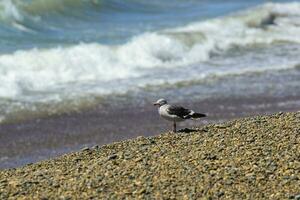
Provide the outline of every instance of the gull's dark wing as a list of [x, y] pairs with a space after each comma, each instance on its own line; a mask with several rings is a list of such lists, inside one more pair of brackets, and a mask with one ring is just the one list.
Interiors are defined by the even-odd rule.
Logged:
[[180, 106], [172, 105], [170, 105], [167, 110], [168, 113], [172, 115], [177, 115], [179, 117], [184, 119], [187, 115], [189, 115], [191, 111], [188, 109], [184, 108]]

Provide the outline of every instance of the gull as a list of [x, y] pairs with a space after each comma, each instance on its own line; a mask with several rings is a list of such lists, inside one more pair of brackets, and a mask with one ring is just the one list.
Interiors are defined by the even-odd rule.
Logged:
[[158, 106], [158, 112], [161, 117], [169, 121], [172, 121], [173, 123], [173, 132], [176, 132], [176, 122], [185, 121], [183, 120], [190, 119], [196, 119], [204, 117], [206, 117], [206, 115], [205, 114], [197, 113], [194, 111], [180, 106], [172, 105], [168, 104], [166, 100], [164, 99], [159, 99], [153, 104], [156, 106]]

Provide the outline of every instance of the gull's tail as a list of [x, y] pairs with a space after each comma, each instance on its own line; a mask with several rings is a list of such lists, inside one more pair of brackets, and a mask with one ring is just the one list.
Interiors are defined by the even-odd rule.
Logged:
[[191, 118], [195, 118], [195, 119], [199, 118], [206, 117], [206, 115], [201, 113], [193, 113], [191, 116]]
[[196, 119], [204, 117], [206, 117], [206, 115], [201, 113], [197, 113], [193, 111], [191, 111], [188, 115], [183, 118], [188, 119]]

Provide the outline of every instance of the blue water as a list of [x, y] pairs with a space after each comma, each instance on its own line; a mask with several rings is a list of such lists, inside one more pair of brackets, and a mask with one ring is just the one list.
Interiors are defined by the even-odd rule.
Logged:
[[[211, 1], [205, 0], [154, 0], [150, 1], [146, 0], [1, 0], [0, 5], [0, 83], [0, 122], [12, 115], [31, 112], [54, 113], [89, 104], [97, 103], [95, 99], [109, 96], [124, 95], [134, 91], [144, 94], [150, 88], [162, 88], [181, 85], [198, 85], [203, 82], [212, 81], [217, 82], [220, 78], [253, 74], [277, 74], [284, 70], [299, 72], [297, 67], [300, 62], [298, 58], [300, 51], [300, 1], [218, 0]], [[213, 91], [226, 95], [239, 91], [245, 88], [241, 80], [241, 87], [234, 91], [215, 88], [201, 88], [201, 92], [205, 97]], [[249, 89], [249, 93], [259, 95], [267, 91], [263, 85], [271, 83], [272, 75], [259, 89]], [[286, 91], [294, 94], [298, 92], [297, 82], [286, 82], [285, 88], [292, 88]]]
[[[152, 1], [142, 0], [112, 0], [94, 1], [90, 0], [82, 1], [73, 1], [64, 0], [60, 1], [40, 0], [4, 0], [1, 4], [0, 11], [3, 16], [0, 25], [0, 48], [1, 52], [10, 52], [22, 49], [37, 48], [35, 47], [46, 48], [65, 45], [77, 44], [81, 42], [89, 43], [94, 42], [105, 44], [120, 44], [124, 43], [134, 36], [147, 32], [151, 32], [173, 27], [183, 26], [190, 22], [199, 21], [225, 15], [240, 10], [255, 6], [265, 2], [257, 0], [248, 1], [236, 0], [227, 1], [219, 0], [214, 1], [196, 0], [185, 1], [181, 0]], [[278, 2], [287, 2], [285, 1], [275, 1]], [[27, 29], [24, 32], [23, 28]]]

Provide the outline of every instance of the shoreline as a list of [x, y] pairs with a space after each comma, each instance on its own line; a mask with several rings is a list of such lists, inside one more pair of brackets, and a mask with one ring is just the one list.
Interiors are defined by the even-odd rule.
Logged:
[[169, 133], [148, 137], [138, 137], [134, 139], [118, 142], [100, 147], [87, 148], [63, 156], [14, 169], [0, 170], [0, 198], [72, 198], [174, 198], [188, 198], [192, 199], [201, 198], [244, 199], [297, 199], [300, 195], [300, 148], [300, 111], [291, 113], [279, 113], [270, 115], [250, 117], [231, 121], [220, 124], [210, 124], [199, 128], [189, 129], [177, 134]]
[[[114, 142], [141, 136], [152, 136], [171, 129], [171, 124], [159, 118], [156, 108], [152, 106], [151, 102], [145, 105], [139, 105], [135, 107], [132, 105], [127, 105], [117, 109], [109, 106], [87, 110], [83, 112], [66, 114], [45, 118], [26, 121], [15, 124], [12, 123], [8, 124], [0, 125], [0, 169], [21, 166], [25, 164], [55, 157], [70, 152], [75, 151], [87, 146], [100, 145], [108, 144]], [[218, 123], [243, 117], [264, 114], [269, 114], [281, 111], [295, 111], [299, 110], [300, 100], [300, 96], [293, 96], [284, 98], [264, 97], [234, 98], [214, 99], [210, 99], [185, 103], [183, 102], [174, 102], [176, 103], [207, 114], [209, 117], [199, 121], [187, 121], [179, 124], [179, 128], [187, 128], [195, 126], [201, 126], [212, 123]], [[289, 104], [284, 102], [297, 102]]]

